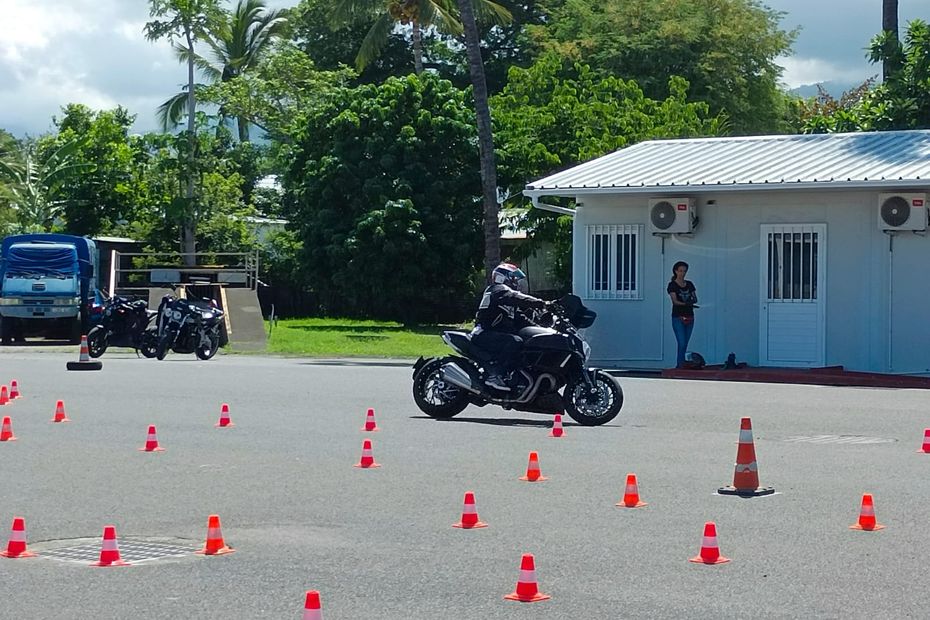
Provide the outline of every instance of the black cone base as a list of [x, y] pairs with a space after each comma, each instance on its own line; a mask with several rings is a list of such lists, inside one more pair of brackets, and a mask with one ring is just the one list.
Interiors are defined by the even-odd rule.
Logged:
[[67, 362], [66, 366], [68, 371], [93, 371], [102, 370], [103, 365], [101, 361], [89, 361], [83, 362], [77, 361], [79, 362]]
[[776, 490], [772, 487], [759, 487], [755, 489], [738, 489], [732, 486], [720, 487], [717, 492], [721, 495], [731, 495], [743, 497], [756, 497], [774, 494]]

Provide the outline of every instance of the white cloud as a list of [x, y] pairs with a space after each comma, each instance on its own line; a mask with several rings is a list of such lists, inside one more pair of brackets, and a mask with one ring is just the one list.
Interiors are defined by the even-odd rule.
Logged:
[[795, 56], [791, 57], [781, 57], [775, 60], [784, 70], [781, 81], [790, 88], [794, 88], [805, 85], [827, 82], [837, 82], [846, 83], [861, 82], [875, 74], [873, 69], [864, 62], [862, 66], [844, 67], [832, 62], [818, 58], [805, 58]]

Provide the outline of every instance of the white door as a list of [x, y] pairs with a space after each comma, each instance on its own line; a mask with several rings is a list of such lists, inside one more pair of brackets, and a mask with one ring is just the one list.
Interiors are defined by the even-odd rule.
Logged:
[[825, 364], [825, 288], [826, 224], [804, 224], [800, 225], [761, 225], [761, 273], [760, 366], [774, 366], [818, 367]]

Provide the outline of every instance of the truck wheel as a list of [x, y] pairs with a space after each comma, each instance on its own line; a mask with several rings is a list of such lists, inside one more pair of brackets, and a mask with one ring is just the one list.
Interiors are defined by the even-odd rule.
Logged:
[[11, 345], [13, 336], [14, 319], [11, 317], [0, 317], [0, 339], [3, 345]]
[[83, 333], [83, 324], [80, 315], [73, 320], [70, 326], [70, 333], [69, 340], [70, 344], [80, 344]]

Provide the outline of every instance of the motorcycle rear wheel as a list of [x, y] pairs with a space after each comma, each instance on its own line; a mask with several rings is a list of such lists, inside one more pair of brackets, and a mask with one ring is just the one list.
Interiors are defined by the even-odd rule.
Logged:
[[456, 415], [465, 409], [469, 403], [469, 398], [464, 390], [442, 380], [441, 375], [443, 360], [436, 359], [429, 362], [420, 369], [413, 378], [413, 394], [414, 400], [420, 410], [429, 416], [436, 419], [447, 419]]
[[89, 356], [93, 358], [97, 358], [101, 356], [106, 352], [108, 345], [107, 330], [101, 326], [94, 326], [87, 335], [88, 351]]
[[601, 371], [597, 371], [593, 378], [594, 386], [594, 393], [589, 392], [586, 382], [580, 377], [572, 381], [566, 386], [563, 399], [566, 413], [579, 424], [585, 426], [593, 426], [602, 425], [614, 419], [619, 413], [623, 404], [623, 393], [618, 381], [613, 377]]

